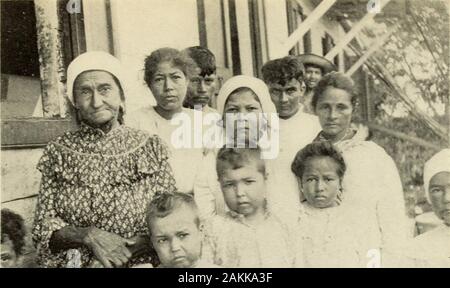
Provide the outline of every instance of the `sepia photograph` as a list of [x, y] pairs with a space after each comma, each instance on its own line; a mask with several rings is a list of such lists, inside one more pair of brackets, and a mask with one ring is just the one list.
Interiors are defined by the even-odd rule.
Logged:
[[[0, 0], [1, 26], [1, 115], [1, 194], [1, 268], [450, 268], [450, 92], [449, 88], [450, 0]], [[272, 283], [278, 274], [222, 274], [221, 283]], [[218, 284], [212, 273], [183, 272], [174, 279], [180, 283]]]

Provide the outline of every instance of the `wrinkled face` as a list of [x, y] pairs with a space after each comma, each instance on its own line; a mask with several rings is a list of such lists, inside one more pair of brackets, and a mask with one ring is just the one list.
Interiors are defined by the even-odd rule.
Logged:
[[163, 266], [169, 268], [192, 268], [199, 259], [201, 255], [201, 233], [198, 225], [195, 221], [197, 217], [192, 209], [186, 205], [183, 204], [177, 208], [170, 214], [162, 218], [153, 218], [150, 222], [150, 228], [152, 232], [151, 240]]
[[245, 143], [254, 142], [259, 138], [259, 131], [261, 127], [260, 118], [259, 114], [263, 112], [262, 107], [255, 94], [250, 90], [244, 90], [234, 93], [229, 96], [224, 108], [224, 111], [226, 119], [224, 119], [225, 127], [226, 128], [228, 124], [233, 123], [233, 131], [227, 131], [230, 129], [226, 129], [227, 133], [234, 133], [234, 139], [240, 139], [241, 137], [245, 137]]
[[81, 73], [75, 80], [73, 89], [75, 105], [79, 111], [79, 113], [81, 120], [94, 127], [103, 125], [117, 118], [119, 114], [119, 109], [122, 104], [121, 91], [113, 76], [109, 72], [95, 70]]
[[429, 183], [429, 192], [431, 203], [436, 214], [439, 218], [444, 220], [444, 223], [448, 226], [450, 226], [450, 172], [441, 172], [434, 175], [431, 179]]
[[341, 183], [340, 178], [337, 173], [338, 165], [331, 157], [315, 157], [313, 158], [307, 159], [304, 172], [301, 179], [301, 183], [303, 194], [310, 205], [317, 208], [325, 208], [335, 206], [337, 202], [337, 196], [341, 187]]
[[18, 266], [18, 259], [13, 247], [13, 243], [9, 238], [8, 236], [4, 236], [4, 240], [1, 244], [1, 265], [0, 267], [5, 268], [13, 268]]
[[288, 119], [297, 113], [299, 109], [299, 101], [303, 96], [305, 91], [302, 86], [302, 83], [295, 79], [291, 79], [291, 80], [284, 85], [284, 86], [278, 83], [269, 83], [268, 85], [272, 101], [275, 105], [280, 118], [284, 119]]
[[327, 138], [331, 140], [335, 139], [339, 139], [345, 135], [346, 129], [350, 127], [352, 117], [353, 107], [351, 101], [351, 96], [347, 91], [332, 87], [327, 87], [318, 100], [316, 106], [315, 111], [319, 119], [323, 132]]
[[248, 164], [244, 164], [243, 167], [236, 169], [225, 169], [219, 180], [226, 204], [233, 211], [246, 216], [250, 216], [263, 209], [265, 200], [266, 190], [265, 175], [258, 171], [256, 160], [251, 160]]
[[198, 72], [194, 77], [190, 78], [186, 97], [189, 102], [192, 106], [199, 105], [203, 107], [207, 105], [214, 94], [216, 90], [217, 83], [215, 74], [208, 75], [202, 76]]
[[315, 88], [322, 77], [322, 71], [320, 68], [312, 66], [306, 66], [305, 71], [305, 78], [306, 86], [310, 89], [311, 89]]
[[181, 109], [183, 101], [187, 91], [188, 82], [183, 71], [176, 67], [170, 62], [163, 62], [158, 64], [157, 68], [150, 83], [150, 88], [154, 96], [158, 106], [164, 110], [168, 111], [172, 111]]

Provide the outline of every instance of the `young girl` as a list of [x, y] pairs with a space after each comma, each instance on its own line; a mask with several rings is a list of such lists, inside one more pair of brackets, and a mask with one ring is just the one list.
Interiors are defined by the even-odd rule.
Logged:
[[208, 226], [208, 230], [215, 244], [215, 262], [225, 267], [292, 267], [294, 262], [294, 254], [292, 249], [290, 234], [287, 228], [274, 216], [267, 209], [266, 197], [267, 193], [266, 182], [267, 178], [266, 167], [261, 155], [259, 148], [222, 148], [218, 153], [216, 167], [218, 177], [225, 202], [230, 211], [224, 216], [216, 216], [211, 219]]
[[346, 165], [341, 155], [335, 150], [330, 142], [318, 142], [308, 145], [297, 153], [291, 167], [299, 182], [300, 191], [306, 200], [300, 215], [297, 228], [300, 240], [298, 244], [297, 258], [301, 258], [296, 265], [300, 267], [361, 267], [367, 251], [360, 251], [357, 234], [359, 228], [352, 225], [352, 211], [344, 204], [343, 197], [342, 180], [346, 169]]

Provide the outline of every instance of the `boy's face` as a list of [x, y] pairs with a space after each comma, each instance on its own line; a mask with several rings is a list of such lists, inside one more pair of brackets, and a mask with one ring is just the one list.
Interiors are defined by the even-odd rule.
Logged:
[[315, 88], [322, 77], [323, 75], [321, 68], [314, 66], [309, 66], [309, 65], [305, 67], [305, 75], [306, 85], [309, 89], [313, 89]]
[[150, 228], [152, 232], [151, 240], [163, 266], [169, 268], [188, 268], [193, 267], [200, 257], [201, 253], [201, 233], [196, 221], [197, 215], [191, 208], [183, 204], [170, 214], [163, 218], [153, 218], [150, 222]]
[[447, 226], [450, 226], [450, 172], [440, 172], [432, 177], [429, 183], [429, 192], [431, 203], [435, 212], [438, 216], [438, 217], [442, 219]]
[[217, 83], [216, 78], [216, 74], [214, 74], [203, 76], [200, 75], [199, 70], [190, 80], [187, 91], [187, 100], [192, 106], [196, 105], [200, 105], [203, 107], [207, 105], [214, 94], [216, 90]]
[[252, 215], [264, 207], [266, 191], [265, 175], [257, 170], [257, 160], [252, 160], [242, 166], [244, 167], [236, 169], [225, 169], [219, 180], [221, 185], [221, 187], [226, 203], [231, 210], [243, 215], [248, 216]]
[[338, 193], [341, 188], [341, 183], [340, 178], [337, 173], [338, 165], [331, 157], [315, 157], [306, 161], [305, 170], [302, 176], [301, 181], [304, 196], [310, 205], [317, 208], [325, 208], [335, 206], [337, 202], [337, 197]]

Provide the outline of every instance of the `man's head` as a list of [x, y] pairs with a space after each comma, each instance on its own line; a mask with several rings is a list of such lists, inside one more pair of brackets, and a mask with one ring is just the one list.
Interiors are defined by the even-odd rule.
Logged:
[[176, 193], [165, 193], [158, 196], [150, 203], [147, 212], [147, 221], [149, 228], [152, 243], [158, 255], [163, 267], [184, 268], [191, 268], [196, 264], [201, 255], [202, 240], [200, 222], [198, 214], [198, 209], [192, 196], [188, 194], [174, 192]]
[[303, 82], [304, 72], [304, 68], [299, 59], [293, 56], [288, 56], [283, 58], [272, 60], [266, 63], [262, 68], [263, 79], [269, 89], [272, 101], [275, 105], [280, 118], [284, 119], [288, 119], [297, 113], [299, 109], [299, 101], [303, 96], [305, 92]]
[[321, 78], [326, 74], [332, 71], [336, 71], [337, 70], [334, 64], [325, 58], [314, 54], [304, 54], [297, 57], [303, 64], [305, 68], [305, 80], [306, 86], [308, 91], [313, 90], [317, 85]]
[[182, 52], [187, 54], [197, 65], [196, 73], [191, 77], [187, 93], [184, 104], [185, 107], [194, 108], [195, 105], [199, 105], [203, 107], [208, 104], [210, 100], [216, 91], [217, 83], [216, 78], [216, 63], [214, 54], [206, 48], [198, 46], [185, 48]]

